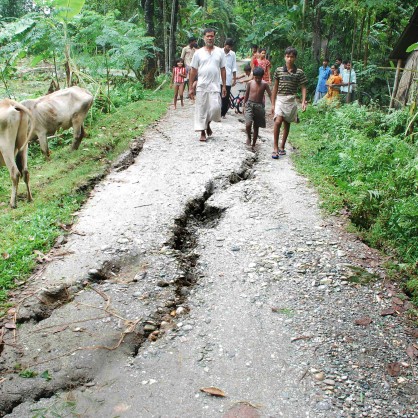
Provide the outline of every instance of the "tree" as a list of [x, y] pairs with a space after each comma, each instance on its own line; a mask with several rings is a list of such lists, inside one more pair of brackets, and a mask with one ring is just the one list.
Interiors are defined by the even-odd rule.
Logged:
[[0, 0], [0, 18], [17, 18], [22, 16], [26, 13], [31, 10], [31, 2], [27, 0]]

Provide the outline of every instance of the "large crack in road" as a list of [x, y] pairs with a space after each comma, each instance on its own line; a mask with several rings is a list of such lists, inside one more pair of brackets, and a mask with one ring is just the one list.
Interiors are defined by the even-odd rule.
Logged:
[[[369, 289], [349, 285], [350, 268], [362, 254], [365, 260], [373, 253], [365, 245], [342, 233], [333, 220], [324, 221], [317, 210], [317, 200], [303, 178], [294, 173], [287, 158], [272, 162], [267, 144], [262, 142], [256, 155], [244, 147], [245, 135], [236, 115], [231, 114], [220, 124], [214, 125], [215, 137], [205, 144], [197, 142], [192, 132], [192, 107], [188, 105], [170, 113], [145, 135], [143, 149], [131, 166], [132, 158], [95, 187], [62, 251], [67, 255], [50, 263], [29, 286], [19, 307], [17, 337], [9, 332], [0, 365], [6, 377], [0, 392], [0, 410], [11, 417], [32, 417], [36, 409], [46, 416], [60, 415], [146, 417], [222, 417], [238, 405], [247, 405], [255, 416], [313, 417], [362, 416], [414, 416], [410, 407], [417, 398], [411, 368], [406, 376], [410, 389], [390, 377], [385, 377], [388, 387], [382, 388], [378, 376], [384, 368], [385, 355], [374, 348], [391, 345], [390, 358], [401, 358], [411, 339], [400, 332], [401, 323], [396, 317], [386, 318], [388, 327], [379, 326], [375, 295], [383, 291], [379, 281]], [[367, 330], [352, 324], [358, 311], [375, 318], [376, 326]], [[199, 392], [201, 387], [220, 387], [228, 396], [219, 399]], [[14, 369], [37, 371], [38, 377], [22, 378]], [[365, 338], [371, 353], [359, 347]], [[394, 348], [390, 342], [395, 339], [402, 341]]]

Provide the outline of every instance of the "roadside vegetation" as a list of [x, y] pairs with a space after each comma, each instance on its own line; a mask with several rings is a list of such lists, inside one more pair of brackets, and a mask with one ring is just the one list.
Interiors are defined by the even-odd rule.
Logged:
[[373, 108], [353, 104], [335, 108], [324, 106], [311, 107], [303, 116], [302, 124], [296, 127], [292, 135], [292, 145], [296, 146], [295, 162], [298, 169], [310, 178], [320, 192], [324, 208], [333, 213], [346, 215], [355, 229], [366, 243], [393, 256], [390, 269], [405, 284], [405, 289], [413, 298], [414, 302], [418, 305], [418, 156], [417, 129], [408, 135], [405, 131], [410, 117], [407, 108], [389, 113]]

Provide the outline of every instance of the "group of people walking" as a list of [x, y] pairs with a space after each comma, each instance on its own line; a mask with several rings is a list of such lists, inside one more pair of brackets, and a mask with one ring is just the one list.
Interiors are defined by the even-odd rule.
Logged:
[[342, 58], [337, 58], [334, 64], [332, 64], [330, 68], [328, 59], [324, 59], [321, 67], [319, 67], [318, 80], [314, 98], [314, 105], [318, 103], [321, 100], [325, 99], [328, 103], [332, 101], [339, 101], [340, 92], [346, 95], [346, 101], [351, 102], [355, 100], [356, 80], [356, 74], [353, 68], [350, 60], [342, 61]]
[[[286, 155], [285, 146], [289, 133], [291, 122], [298, 122], [296, 95], [298, 88], [302, 89], [302, 111], [307, 110], [306, 90], [307, 78], [302, 69], [296, 67], [297, 50], [291, 46], [285, 50], [284, 65], [279, 67], [274, 71], [273, 80], [273, 90], [270, 89], [271, 77], [271, 63], [266, 57], [266, 52], [264, 48], [254, 50], [250, 68], [246, 67], [245, 75], [237, 77], [236, 55], [232, 50], [234, 44], [232, 39], [226, 39], [223, 48], [215, 46], [216, 30], [207, 27], [203, 32], [204, 47], [196, 49], [196, 38], [189, 38], [189, 45], [183, 48], [181, 56], [173, 70], [172, 82], [175, 86], [174, 108], [179, 94], [182, 106], [184, 86], [188, 86], [189, 99], [195, 100], [194, 129], [200, 133], [199, 141], [204, 142], [213, 134], [211, 122], [220, 122], [225, 115], [229, 107], [229, 97], [231, 89], [236, 83], [239, 78], [246, 77], [246, 91], [244, 99], [244, 112], [246, 125], [247, 139], [246, 144], [254, 149], [258, 136], [259, 128], [266, 127], [265, 110], [265, 93], [271, 100], [271, 112], [274, 122], [273, 146], [272, 159], [278, 159], [280, 155]], [[279, 133], [283, 124], [283, 133], [281, 142], [279, 145]]]

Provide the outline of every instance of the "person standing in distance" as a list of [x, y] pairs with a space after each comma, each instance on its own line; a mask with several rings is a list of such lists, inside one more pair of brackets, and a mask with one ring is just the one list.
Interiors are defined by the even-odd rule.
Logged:
[[352, 70], [352, 65], [351, 61], [347, 60], [345, 64], [344, 63], [345, 68], [342, 74], [341, 92], [346, 94], [346, 102], [349, 103], [353, 102], [355, 100], [356, 80], [356, 74], [353, 68]]
[[190, 87], [188, 85], [189, 75], [191, 62], [197, 46], [196, 42], [196, 38], [192, 36], [191, 38], [190, 36], [188, 40], [189, 44], [182, 48], [181, 57], [184, 62], [186, 70], [186, 78], [184, 82], [184, 87], [188, 86], [187, 87], [189, 92]]
[[319, 100], [323, 98], [327, 92], [327, 87], [326, 83], [331, 74], [331, 70], [328, 64], [329, 64], [329, 61], [326, 57], [323, 61], [322, 65], [319, 69], [318, 76], [318, 80], [314, 98], [314, 103], [312, 104], [316, 105], [317, 104]]
[[226, 74], [226, 95], [222, 99], [221, 115], [224, 119], [229, 107], [229, 98], [231, 90], [231, 87], [235, 86], [236, 82], [236, 74], [237, 70], [236, 65], [236, 57], [235, 53], [232, 49], [234, 42], [232, 38], [227, 38], [225, 41], [223, 50], [225, 55], [226, 62], [225, 66]]
[[[225, 55], [222, 49], [214, 45], [216, 31], [211, 28], [206, 28], [203, 33], [203, 38], [205, 46], [196, 51], [192, 60], [189, 80], [190, 86], [190, 98], [193, 100], [196, 96], [194, 123], [195, 131], [201, 132], [200, 141], [204, 142], [213, 133], [210, 124], [212, 121], [221, 122], [221, 98], [219, 94], [219, 80], [221, 77], [221, 96], [226, 97], [226, 72], [225, 68], [226, 62]], [[197, 75], [198, 77], [196, 89], [192, 86]]]

